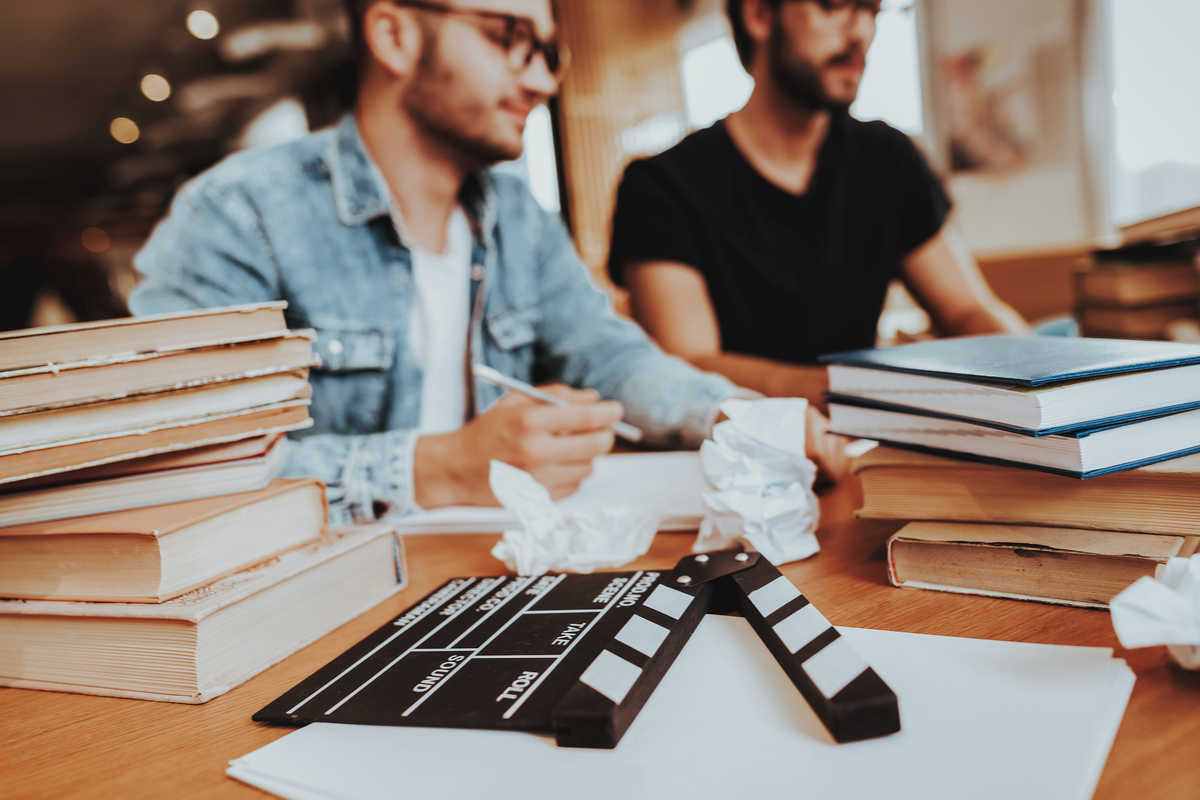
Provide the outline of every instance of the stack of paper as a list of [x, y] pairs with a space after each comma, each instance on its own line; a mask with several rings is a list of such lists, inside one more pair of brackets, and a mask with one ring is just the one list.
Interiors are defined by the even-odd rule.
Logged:
[[1135, 682], [1133, 673], [1107, 649], [987, 641], [845, 628], [843, 634], [899, 695], [903, 730], [884, 739], [836, 745], [743, 619], [708, 616], [615, 751], [558, 749], [551, 738], [508, 732], [313, 724], [231, 763], [230, 776], [293, 800], [474, 796], [539, 798], [696, 797], [947, 798], [1049, 800], [1091, 797]]

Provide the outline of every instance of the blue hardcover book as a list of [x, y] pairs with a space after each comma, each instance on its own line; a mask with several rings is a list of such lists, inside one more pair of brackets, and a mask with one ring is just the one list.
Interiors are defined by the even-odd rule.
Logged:
[[1035, 436], [1085, 430], [1200, 407], [1200, 345], [1160, 342], [1054, 337], [991, 336], [939, 340], [891, 348], [850, 351], [821, 357], [829, 365], [830, 395], [833, 400], [855, 401], [895, 410], [922, 411], [980, 423]]
[[829, 406], [832, 431], [842, 435], [875, 440], [901, 447], [974, 460], [1032, 469], [1078, 478], [1086, 478], [1133, 468], [1186, 455], [1200, 451], [1200, 409], [1143, 418], [1128, 422], [1035, 437], [1019, 432], [938, 415], [832, 402]]

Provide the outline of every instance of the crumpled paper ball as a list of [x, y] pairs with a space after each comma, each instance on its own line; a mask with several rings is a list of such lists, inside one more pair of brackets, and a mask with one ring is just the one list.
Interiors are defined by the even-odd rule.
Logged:
[[819, 502], [812, 488], [818, 468], [805, 454], [807, 400], [791, 398], [729, 399], [719, 407], [729, 419], [715, 426], [712, 439], [704, 442], [701, 449], [701, 466], [708, 481], [716, 491], [702, 495], [707, 512], [693, 551], [698, 552], [726, 549], [741, 541], [776, 565], [807, 558], [820, 550], [815, 534], [819, 519]]
[[502, 541], [492, 549], [492, 554], [520, 575], [535, 575], [550, 571], [589, 573], [597, 569], [619, 567], [641, 556], [649, 549], [661, 519], [660, 511], [630, 507], [623, 503], [584, 512], [565, 513], [556, 507], [547, 489], [528, 473], [510, 465], [494, 460], [490, 464], [489, 480], [492, 491], [501, 504], [521, 522], [523, 529], [504, 532]]
[[1200, 670], [1200, 554], [1188, 558], [1174, 558], [1169, 560], [1159, 579], [1142, 577], [1112, 599], [1110, 607], [1113, 626], [1123, 647], [1134, 648], [1166, 644], [1172, 657], [1182, 666], [1191, 670]]

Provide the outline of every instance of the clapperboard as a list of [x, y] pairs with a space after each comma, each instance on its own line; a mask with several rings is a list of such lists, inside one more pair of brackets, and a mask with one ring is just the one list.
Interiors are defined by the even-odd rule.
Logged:
[[706, 613], [742, 613], [836, 740], [846, 742], [889, 735], [901, 728], [896, 695], [828, 621], [772, 564], [755, 553], [722, 552], [685, 557], [673, 571], [459, 578], [450, 581], [254, 715], [256, 721], [298, 725], [314, 722], [520, 730], [554, 734], [560, 746], [610, 748], [615, 747]]

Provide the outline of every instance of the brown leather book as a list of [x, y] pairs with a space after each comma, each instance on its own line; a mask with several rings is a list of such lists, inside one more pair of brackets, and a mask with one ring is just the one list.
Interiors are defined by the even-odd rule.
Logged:
[[853, 470], [862, 480], [864, 505], [857, 513], [862, 518], [988, 522], [1181, 535], [1195, 534], [1200, 513], [1200, 453], [1139, 468], [1083, 480], [1011, 467], [966, 461], [881, 446], [855, 459]]
[[300, 399], [206, 418], [201, 421], [174, 422], [143, 430], [136, 434], [15, 453], [0, 456], [0, 487], [7, 483], [127, 460], [311, 427], [312, 422], [308, 413], [309, 399]]
[[286, 434], [271, 434], [234, 441], [138, 458], [65, 473], [57, 473], [43, 477], [5, 483], [0, 488], [2, 493], [20, 492], [64, 484], [127, 477], [141, 474], [207, 466], [221, 463], [263, 457]]
[[391, 526], [379, 525], [332, 528], [317, 541], [159, 605], [0, 600], [0, 686], [48, 690], [194, 704], [217, 697], [374, 606], [404, 587], [403, 550]]
[[326, 527], [328, 511], [324, 485], [316, 479], [276, 479], [266, 489], [146, 508], [0, 528], [0, 597], [136, 603], [160, 603], [318, 538]]
[[[79, 481], [77, 472], [59, 473], [57, 477], [76, 476], [76, 480], [17, 491], [11, 491], [12, 483], [0, 487], [0, 536], [5, 527], [107, 513], [259, 490], [265, 488], [286, 466], [288, 455], [287, 443], [283, 434], [276, 434], [270, 449], [255, 456], [93, 479]], [[31, 482], [25, 481], [17, 484], [27, 486]]]
[[1193, 300], [1189, 302], [1133, 308], [1079, 307], [1076, 312], [1083, 335], [1101, 338], [1167, 339], [1167, 327], [1170, 323], [1184, 319], [1200, 319], [1200, 304]]
[[82, 361], [125, 353], [132, 354], [220, 339], [244, 339], [287, 330], [283, 312], [288, 303], [280, 301], [268, 303], [173, 313], [18, 330], [0, 334], [0, 371]]
[[0, 414], [22, 414], [192, 387], [225, 380], [301, 370], [320, 363], [312, 352], [311, 341], [314, 334], [310, 331], [283, 331], [269, 336], [206, 342], [175, 349], [160, 349], [150, 352], [124, 354], [75, 362], [0, 372]]
[[1134, 307], [1200, 299], [1200, 270], [1191, 262], [1153, 263], [1089, 267], [1075, 273], [1076, 295], [1083, 305]]
[[888, 543], [889, 577], [892, 585], [1086, 607], [1107, 608], [1111, 598], [1142, 576], [1158, 576], [1170, 558], [1194, 551], [1196, 538], [1043, 527], [931, 522], [912, 522], [893, 535]]
[[132, 434], [172, 424], [180, 425], [210, 417], [311, 397], [307, 369], [293, 372], [274, 372], [269, 374], [208, 383], [198, 386], [135, 396], [110, 401], [77, 405], [25, 414], [0, 415], [0, 456], [15, 452], [22, 452]]

